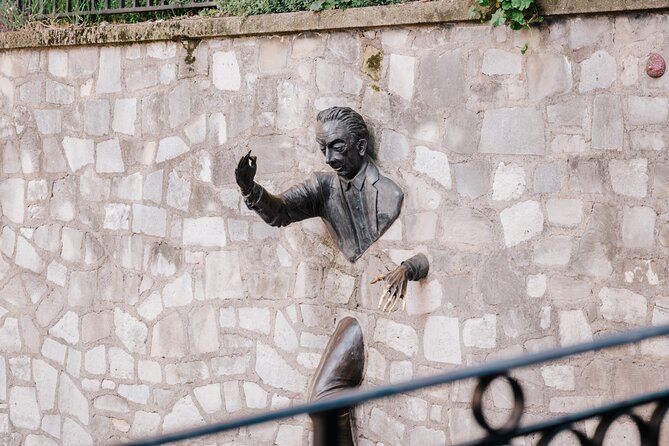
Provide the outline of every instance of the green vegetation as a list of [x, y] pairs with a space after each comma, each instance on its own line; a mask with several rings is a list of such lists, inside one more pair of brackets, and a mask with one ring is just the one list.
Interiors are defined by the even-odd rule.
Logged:
[[[530, 29], [531, 25], [538, 24], [543, 22], [543, 18], [539, 13], [536, 0], [474, 0], [474, 5], [470, 7], [469, 14], [471, 18], [477, 18], [483, 22], [488, 21], [494, 27], [502, 25], [507, 25], [513, 30]], [[526, 42], [521, 51], [524, 55], [528, 48], [528, 44]]]
[[315, 11], [334, 9], [340, 9], [369, 6], [396, 4], [413, 0], [220, 0], [219, 5], [220, 9], [232, 15], [252, 15], [289, 12], [310, 10]]

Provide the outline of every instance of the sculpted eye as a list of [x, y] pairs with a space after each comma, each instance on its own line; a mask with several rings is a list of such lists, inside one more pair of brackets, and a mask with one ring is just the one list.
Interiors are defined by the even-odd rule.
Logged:
[[332, 146], [333, 150], [337, 151], [338, 152], [344, 152], [346, 149], [346, 144], [342, 143], [337, 143]]

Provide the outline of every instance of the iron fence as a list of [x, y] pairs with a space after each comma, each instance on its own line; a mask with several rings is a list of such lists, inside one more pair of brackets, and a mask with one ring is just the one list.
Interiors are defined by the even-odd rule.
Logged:
[[28, 16], [39, 19], [46, 18], [80, 17], [134, 13], [143, 13], [176, 10], [193, 10], [217, 7], [218, 2], [209, 0], [12, 0], [19, 11]]
[[[386, 386], [347, 391], [331, 398], [274, 411], [226, 421], [129, 443], [124, 446], [152, 446], [190, 439], [305, 414], [309, 414], [326, 429], [336, 430], [338, 425], [335, 419], [339, 409], [354, 407], [359, 404], [428, 387], [452, 383], [469, 379], [478, 379], [472, 400], [472, 410], [475, 420], [486, 431], [485, 437], [462, 444], [466, 446], [509, 445], [512, 439], [532, 435], [539, 435], [538, 446], [548, 446], [559, 434], [572, 435], [575, 443], [584, 446], [602, 446], [609, 428], [620, 418], [630, 418], [638, 430], [641, 446], [669, 445], [669, 438], [661, 438], [663, 421], [669, 409], [669, 388], [637, 396], [564, 416], [524, 425], [520, 422], [525, 411], [523, 386], [509, 374], [511, 370], [548, 362], [580, 354], [625, 345], [660, 336], [669, 335], [669, 325], [651, 327], [598, 338], [591, 342], [558, 348], [483, 365], [465, 368], [451, 372]], [[508, 418], [501, 426], [492, 426], [484, 416], [483, 395], [490, 384], [497, 379], [506, 380], [513, 394], [513, 405]], [[576, 427], [575, 423], [596, 418], [599, 423], [591, 436]], [[634, 412], [636, 408], [654, 403], [651, 415], [644, 417]], [[331, 430], [322, 443], [327, 446], [336, 446], [337, 433]]]

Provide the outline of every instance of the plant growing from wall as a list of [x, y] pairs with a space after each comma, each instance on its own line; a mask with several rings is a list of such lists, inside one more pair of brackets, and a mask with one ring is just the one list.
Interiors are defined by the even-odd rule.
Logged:
[[[530, 29], [531, 26], [543, 22], [543, 17], [539, 14], [539, 10], [537, 4], [537, 0], [474, 0], [475, 4], [470, 7], [469, 11], [470, 17], [477, 18], [483, 22], [488, 21], [494, 27], [502, 25], [506, 25], [513, 30]], [[527, 51], [528, 43], [520, 50], [523, 54]]]

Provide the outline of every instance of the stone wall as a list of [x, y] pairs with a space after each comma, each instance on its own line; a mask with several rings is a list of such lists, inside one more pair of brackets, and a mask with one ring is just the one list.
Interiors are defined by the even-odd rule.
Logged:
[[[96, 444], [145, 436], [302, 402], [308, 382], [339, 317], [352, 314], [365, 330], [367, 358], [365, 385], [380, 385], [590, 339], [596, 335], [669, 321], [667, 286], [669, 167], [667, 163], [669, 75], [653, 80], [643, 72], [647, 55], [654, 50], [669, 56], [668, 14], [556, 18], [542, 29], [523, 34], [469, 23], [327, 33], [7, 51], [0, 53], [1, 220], [0, 251], [0, 434], [9, 445]], [[237, 159], [251, 148], [258, 157], [258, 182], [277, 192], [326, 167], [313, 138], [316, 111], [335, 104], [359, 109], [374, 130], [379, 167], [406, 191], [401, 219], [353, 266], [340, 255], [319, 220], [272, 229], [244, 207], [233, 179]], [[527, 388], [528, 420], [558, 414], [660, 385], [668, 378], [669, 346], [663, 340], [562, 361], [517, 373]], [[479, 435], [468, 409], [472, 382], [365, 404], [357, 410], [360, 444], [449, 444]], [[368, 281], [418, 250], [428, 255], [432, 268], [427, 280], [410, 286], [406, 310], [385, 315], [375, 307], [382, 288]], [[200, 441], [196, 444], [308, 445], [310, 424], [305, 416]], [[495, 387], [489, 398], [491, 419], [503, 418], [510, 403], [504, 389]], [[627, 435], [630, 425], [622, 424], [615, 435]]]

